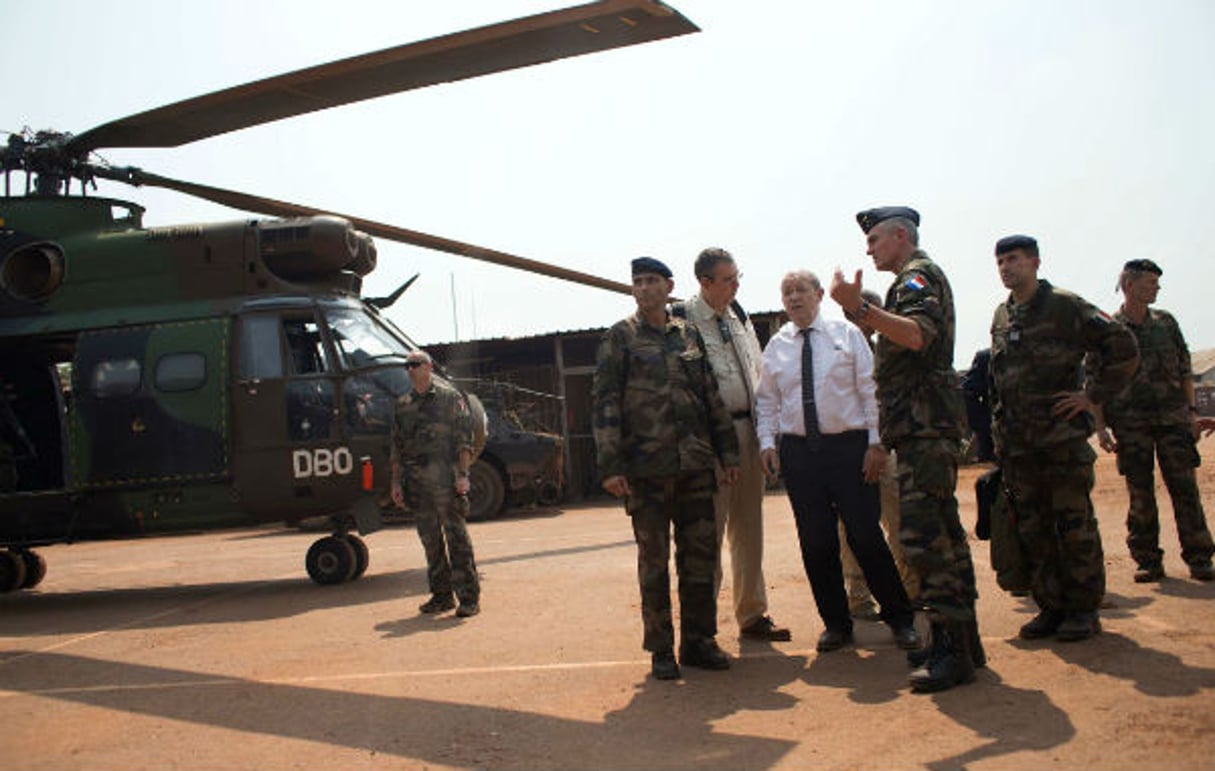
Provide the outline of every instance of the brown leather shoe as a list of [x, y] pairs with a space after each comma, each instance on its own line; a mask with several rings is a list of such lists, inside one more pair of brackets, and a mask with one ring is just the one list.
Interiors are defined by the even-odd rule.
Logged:
[[778, 627], [770, 617], [764, 616], [740, 630], [740, 636], [744, 638], [766, 641], [778, 641], [785, 642], [791, 640], [791, 631], [786, 628]]

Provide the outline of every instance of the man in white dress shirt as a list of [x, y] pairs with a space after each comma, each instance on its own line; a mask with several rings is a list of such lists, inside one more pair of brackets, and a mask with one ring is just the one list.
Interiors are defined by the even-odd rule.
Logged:
[[[732, 417], [739, 441], [740, 467], [738, 483], [718, 489], [714, 501], [719, 548], [727, 533], [729, 540], [734, 612], [742, 637], [764, 641], [787, 641], [791, 639], [790, 630], [776, 625], [767, 613], [768, 605], [762, 565], [764, 536], [763, 532], [762, 505], [765, 487], [752, 408], [761, 355], [760, 345], [752, 323], [735, 299], [741, 275], [734, 259], [727, 250], [713, 247], [702, 250], [695, 263], [694, 271], [700, 285], [700, 293], [672, 311], [694, 324], [704, 340], [710, 365], [718, 384], [721, 397]], [[716, 572], [716, 587], [720, 589], [722, 570], [719, 560]]]
[[921, 643], [913, 625], [914, 614], [880, 525], [880, 504], [877, 484], [887, 460], [878, 435], [878, 413], [872, 376], [873, 358], [867, 342], [855, 325], [819, 317], [823, 290], [817, 277], [807, 270], [787, 273], [781, 284], [782, 303], [789, 318], [764, 349], [755, 402], [761, 461], [769, 477], [782, 476], [793, 508], [804, 565], [824, 628], [816, 647], [822, 652], [838, 649], [852, 640], [852, 626], [841, 566], [837, 521], [842, 518], [850, 545], [900, 649], [917, 649]]

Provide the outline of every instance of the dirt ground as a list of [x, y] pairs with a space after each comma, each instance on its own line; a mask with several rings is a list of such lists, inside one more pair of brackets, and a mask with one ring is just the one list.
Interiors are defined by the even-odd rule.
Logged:
[[[653, 682], [641, 640], [632, 533], [619, 506], [597, 506], [529, 511], [471, 526], [484, 586], [483, 613], [472, 619], [422, 617], [415, 609], [426, 597], [424, 561], [416, 536], [407, 526], [370, 535], [371, 567], [363, 580], [334, 587], [315, 587], [304, 574], [303, 555], [317, 534], [263, 530], [47, 548], [47, 580], [34, 591], [0, 596], [0, 707], [7, 727], [0, 745], [0, 769], [639, 768], [1212, 769], [1215, 765], [1215, 586], [1191, 581], [1180, 558], [1167, 495], [1161, 490], [1167, 580], [1137, 586], [1124, 543], [1125, 491], [1109, 457], [1102, 455], [1094, 497], [1104, 536], [1109, 585], [1102, 636], [1083, 643], [1021, 642], [1015, 633], [1036, 609], [996, 588], [984, 542], [972, 541], [980, 583], [980, 623], [990, 664], [971, 685], [932, 696], [910, 694], [904, 657], [881, 625], [860, 622], [855, 646], [820, 656], [813, 647], [821, 628], [800, 562], [788, 503], [780, 492], [768, 496], [766, 569], [772, 614], [795, 634], [791, 643], [741, 643], [729, 612], [719, 612], [721, 644], [736, 659], [730, 672], [686, 671], [682, 682]], [[1215, 439], [1206, 439], [1200, 476], [1207, 512], [1215, 508]], [[967, 525], [974, 526], [973, 478], [983, 469], [967, 468], [958, 490]]]

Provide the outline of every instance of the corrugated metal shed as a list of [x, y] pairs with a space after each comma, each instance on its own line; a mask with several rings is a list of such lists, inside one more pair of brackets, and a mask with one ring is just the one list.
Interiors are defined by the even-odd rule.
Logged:
[[[592, 328], [555, 332], [522, 338], [497, 338], [429, 345], [424, 347], [453, 377], [464, 382], [477, 381], [479, 394], [490, 390], [499, 401], [499, 408], [519, 421], [525, 428], [559, 434], [565, 440], [566, 500], [577, 500], [601, 494], [591, 427], [592, 404], [591, 389], [597, 346], [607, 328]], [[762, 345], [783, 320], [782, 312], [769, 311], [750, 314]]]

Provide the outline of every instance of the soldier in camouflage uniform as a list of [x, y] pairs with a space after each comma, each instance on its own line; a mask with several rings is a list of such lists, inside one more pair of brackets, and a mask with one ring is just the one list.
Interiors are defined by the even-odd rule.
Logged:
[[1114, 317], [1129, 328], [1137, 339], [1141, 362], [1129, 387], [1108, 402], [1098, 416], [1098, 438], [1103, 450], [1117, 453], [1117, 466], [1126, 481], [1130, 502], [1127, 518], [1127, 545], [1138, 566], [1135, 582], [1159, 581], [1165, 574], [1159, 542], [1159, 517], [1155, 494], [1154, 465], [1158, 457], [1162, 476], [1171, 499], [1184, 561], [1194, 579], [1205, 581], [1215, 580], [1212, 555], [1215, 550], [1205, 517], [1194, 470], [1201, 462], [1197, 448], [1196, 405], [1189, 350], [1175, 318], [1166, 311], [1148, 307], [1156, 301], [1162, 269], [1149, 259], [1127, 261], [1118, 282], [1126, 300]]
[[885, 207], [859, 212], [857, 218], [877, 270], [897, 274], [880, 309], [862, 299], [861, 270], [850, 283], [837, 269], [829, 292], [847, 313], [873, 327], [880, 335], [874, 355], [881, 439], [885, 448], [896, 451], [901, 521], [899, 535], [906, 557], [919, 575], [920, 603], [929, 609], [933, 643], [927, 650], [908, 653], [909, 662], [918, 668], [909, 676], [913, 692], [937, 692], [974, 680], [974, 668], [985, 664], [975, 613], [975, 577], [966, 533], [961, 523], [955, 493], [958, 460], [964, 420], [963, 404], [954, 365], [955, 313], [951, 288], [942, 270], [918, 246], [919, 213], [907, 207]]
[[643, 649], [652, 652], [652, 672], [657, 679], [676, 679], [681, 675], [675, 659], [669, 572], [671, 530], [674, 525], [681, 627], [680, 661], [686, 665], [718, 670], [729, 668], [729, 660], [715, 642], [716, 626], [715, 572], [719, 557], [713, 498], [717, 488], [715, 464], [721, 462], [724, 484], [733, 484], [738, 477], [739, 449], [733, 421], [720, 396], [706, 356], [703, 340], [691, 324], [668, 313], [666, 305], [674, 285], [669, 267], [648, 256], [632, 262], [633, 290], [638, 312], [612, 326], [599, 345], [594, 382], [594, 433], [604, 490], [625, 500], [638, 547], [638, 569], [644, 631]]
[[466, 525], [468, 509], [469, 471], [473, 453], [473, 426], [471, 414], [464, 396], [449, 384], [434, 379], [431, 358], [423, 351], [411, 351], [406, 363], [413, 390], [397, 400], [392, 433], [392, 492], [394, 503], [403, 507], [407, 499], [427, 558], [430, 599], [418, 608], [424, 613], [442, 612], [454, 608], [453, 590], [459, 601], [457, 616], [470, 617], [479, 613], [480, 586], [471, 542]]
[[[1093, 409], [1113, 397], [1128, 383], [1138, 363], [1137, 345], [1129, 330], [1077, 295], [1055, 288], [1037, 276], [1040, 259], [1036, 240], [1019, 234], [1000, 239], [994, 248], [1001, 281], [1011, 291], [1008, 300], [997, 307], [991, 325], [992, 349], [990, 390], [995, 444], [1039, 614], [1019, 630], [1026, 640], [1053, 636], [1062, 641], [1086, 640], [1100, 631], [1098, 611], [1106, 588], [1101, 537], [1090, 497], [1094, 481], [1095, 454], [1088, 441], [1094, 426]], [[1085, 383], [1085, 354], [1094, 354], [1096, 363]]]

